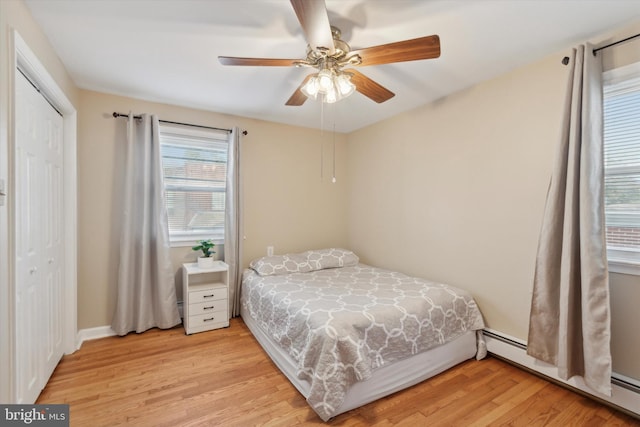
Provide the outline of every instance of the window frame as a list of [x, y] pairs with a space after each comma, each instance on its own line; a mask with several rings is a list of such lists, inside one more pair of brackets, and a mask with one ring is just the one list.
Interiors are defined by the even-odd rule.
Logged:
[[[611, 93], [617, 93], [634, 88], [640, 88], [640, 62], [636, 62], [625, 66], [605, 71], [602, 75], [603, 91], [603, 103], [605, 97]], [[640, 250], [636, 249], [611, 246], [607, 245], [607, 257], [609, 270], [610, 272], [634, 275], [640, 275]], [[628, 219], [622, 217], [640, 217], [640, 212], [628, 214], [624, 213], [617, 214], [609, 214], [609, 225], [613, 216], [613, 222], [620, 222], [621, 225], [628, 223]], [[640, 168], [632, 168], [635, 171]], [[605, 177], [608, 171], [605, 169]]]
[[[185, 138], [194, 138], [207, 139], [214, 143], [221, 143], [226, 145], [228, 150], [229, 142], [229, 132], [222, 130], [217, 130], [195, 125], [168, 123], [160, 121], [159, 126], [159, 133], [161, 149], [161, 162], [163, 159], [162, 149], [163, 141], [163, 135], [174, 135]], [[216, 232], [209, 230], [198, 232], [169, 232], [170, 243], [171, 247], [190, 247], [195, 245], [197, 241], [205, 239], [210, 239], [217, 245], [224, 245], [225, 226], [223, 226], [222, 233]], [[167, 202], [166, 193], [167, 189], [167, 185], [164, 179], [164, 168], [162, 168], [163, 180], [163, 186], [165, 193], [165, 207]], [[224, 192], [226, 193], [226, 182]]]

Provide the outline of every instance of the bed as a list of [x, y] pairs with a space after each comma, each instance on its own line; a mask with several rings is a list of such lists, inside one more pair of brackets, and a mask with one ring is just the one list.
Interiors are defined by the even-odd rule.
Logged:
[[253, 261], [243, 273], [241, 293], [241, 314], [244, 322], [274, 362], [304, 397], [321, 419], [326, 421], [340, 414], [422, 381], [473, 357], [482, 359], [486, 353], [481, 331], [485, 324], [476, 303], [468, 292], [457, 288], [362, 264], [354, 253], [345, 249], [332, 248], [262, 258]]

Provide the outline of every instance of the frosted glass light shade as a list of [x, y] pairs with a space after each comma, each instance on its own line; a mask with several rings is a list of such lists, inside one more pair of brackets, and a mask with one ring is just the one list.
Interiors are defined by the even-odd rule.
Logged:
[[326, 69], [324, 69], [319, 72], [317, 79], [318, 77], [318, 82], [320, 89], [326, 91], [333, 86], [333, 74], [330, 70]]
[[346, 97], [352, 94], [355, 90], [355, 86], [350, 80], [350, 76], [346, 74], [341, 74], [336, 77], [336, 85], [341, 96]]
[[339, 99], [339, 95], [334, 85], [332, 84], [331, 86], [326, 92], [324, 101], [329, 104], [334, 103]]
[[300, 90], [308, 97], [316, 99], [318, 92], [320, 88], [318, 83], [318, 79], [315, 75], [308, 80], [306, 84], [302, 86]]

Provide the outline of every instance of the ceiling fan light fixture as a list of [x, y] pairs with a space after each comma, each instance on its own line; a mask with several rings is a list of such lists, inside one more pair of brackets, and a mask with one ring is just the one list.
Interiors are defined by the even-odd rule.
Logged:
[[332, 84], [330, 88], [326, 91], [324, 98], [324, 102], [325, 102], [329, 104], [334, 103], [340, 99], [341, 99], [341, 97], [335, 86]]
[[333, 79], [334, 73], [328, 69], [324, 69], [319, 72], [317, 77], [318, 81], [319, 89], [321, 91], [327, 91], [333, 87]]
[[318, 93], [320, 88], [317, 76], [312, 76], [300, 89], [304, 95], [310, 98], [316, 99]]
[[331, 69], [323, 69], [317, 75], [313, 75], [307, 79], [307, 82], [299, 89], [303, 94], [309, 98], [317, 99], [318, 94], [322, 94], [322, 101], [326, 103], [333, 103], [349, 96], [355, 91], [356, 86], [350, 81], [352, 75]]
[[337, 88], [339, 92], [342, 97], [347, 97], [354, 92], [356, 88], [354, 84], [349, 80], [351, 79], [350, 75], [345, 73], [340, 73], [335, 79], [335, 83]]

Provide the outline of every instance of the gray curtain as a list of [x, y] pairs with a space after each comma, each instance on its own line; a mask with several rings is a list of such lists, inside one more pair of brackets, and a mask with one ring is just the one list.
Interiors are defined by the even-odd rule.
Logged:
[[180, 323], [175, 290], [174, 273], [170, 257], [170, 248], [159, 140], [158, 117], [142, 113], [142, 119], [135, 119], [130, 113], [127, 124], [126, 158], [125, 171], [125, 186], [122, 192], [123, 198], [123, 212], [120, 245], [120, 256], [116, 308], [112, 323], [112, 329], [120, 336], [132, 331], [141, 332], [153, 327], [170, 328]]
[[611, 396], [610, 307], [604, 219], [604, 187], [601, 58], [593, 55], [593, 46], [585, 45], [573, 50], [561, 139], [556, 156], [547, 197], [535, 268], [534, 287], [530, 317], [527, 354], [558, 367], [558, 376], [565, 379], [581, 375], [590, 389]]
[[230, 134], [227, 167], [225, 211], [225, 236], [224, 251], [225, 261], [229, 266], [229, 312], [231, 317], [235, 317], [240, 315], [240, 284], [242, 269], [242, 248], [243, 236], [241, 216], [242, 211], [241, 202], [240, 159], [240, 131], [236, 126]]

